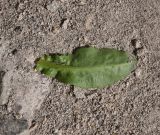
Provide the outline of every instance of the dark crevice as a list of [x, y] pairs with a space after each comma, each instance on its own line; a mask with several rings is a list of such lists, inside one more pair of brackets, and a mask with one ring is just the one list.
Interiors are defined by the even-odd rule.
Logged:
[[29, 128], [30, 129], [35, 127], [36, 123], [36, 122], [37, 121], [33, 120], [32, 119], [31, 124]]
[[15, 9], [18, 10], [19, 6], [19, 2], [17, 2], [15, 6]]
[[6, 109], [8, 108], [7, 104], [3, 104], [5, 105], [0, 105], [0, 110], [4, 112], [5, 112], [9, 111]]
[[62, 27], [64, 23], [67, 19], [65, 18], [63, 18], [60, 23], [60, 27]]
[[14, 55], [17, 53], [17, 49], [13, 49], [11, 53]]
[[132, 46], [134, 46], [135, 48], [137, 41], [137, 39], [132, 39], [131, 42]]
[[76, 95], [74, 93], [74, 85], [72, 85], [71, 84], [70, 89], [67, 94], [73, 96], [71, 97], [76, 97]]
[[45, 4], [42, 5], [46, 10], [47, 8], [48, 3], [46, 2], [43, 3]]
[[18, 34], [20, 34], [22, 31], [22, 27], [20, 26], [16, 26], [14, 29], [14, 31]]
[[102, 94], [98, 94], [99, 99], [98, 100], [100, 103], [102, 99]]
[[4, 71], [0, 71], [0, 96], [1, 96], [3, 88], [2, 86], [4, 85], [2, 84], [3, 82], [3, 78], [5, 74], [5, 72]]
[[137, 53], [138, 49], [136, 47], [137, 39], [132, 39], [131, 41], [131, 45], [134, 47], [133, 52], [133, 53], [137, 58]]

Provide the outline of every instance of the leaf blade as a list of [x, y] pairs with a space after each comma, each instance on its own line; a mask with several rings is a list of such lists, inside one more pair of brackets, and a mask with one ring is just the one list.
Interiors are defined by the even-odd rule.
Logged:
[[[47, 61], [47, 57], [46, 59], [42, 59], [37, 62], [37, 65], [40, 65], [41, 69], [50, 70], [50, 71], [55, 70], [57, 71], [54, 77], [60, 81], [69, 84], [67, 83], [84, 88], [101, 88], [107, 86], [109, 86], [120, 80], [124, 79], [129, 73], [135, 69], [136, 62], [135, 57], [132, 56], [132, 59], [130, 59], [130, 55], [125, 52], [116, 50], [114, 49], [99, 49], [90, 47], [88, 48], [81, 48], [76, 51], [71, 55], [69, 55], [69, 60], [65, 62], [67, 63], [60, 64], [58, 64], [62, 62], [57, 63], [53, 63], [57, 60], [50, 62], [52, 61]], [[41, 72], [45, 74], [47, 73], [45, 72]], [[64, 55], [60, 56], [61, 57]]]

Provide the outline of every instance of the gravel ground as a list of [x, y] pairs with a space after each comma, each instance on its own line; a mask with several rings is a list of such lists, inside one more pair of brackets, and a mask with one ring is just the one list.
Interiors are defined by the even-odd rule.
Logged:
[[[0, 135], [160, 135], [160, 0], [0, 0]], [[101, 89], [87, 90], [62, 84], [57, 81], [39, 74], [33, 70], [35, 60], [44, 54], [53, 53], [69, 53], [77, 47], [87, 45], [94, 46], [100, 48], [114, 48], [124, 50], [135, 54], [138, 60], [137, 69], [128, 77], [124, 80], [119, 82], [112, 86]]]

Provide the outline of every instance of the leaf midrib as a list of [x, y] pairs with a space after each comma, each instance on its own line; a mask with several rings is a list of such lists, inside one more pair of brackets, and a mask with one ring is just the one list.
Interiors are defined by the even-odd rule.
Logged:
[[116, 66], [121, 66], [134, 63], [134, 61], [127, 62], [118, 64], [113, 64], [105, 65], [91, 66], [92, 67], [87, 66], [82, 66], [84, 67], [78, 66], [80, 67], [66, 65], [62, 65], [54, 64], [53, 62], [43, 61], [45, 60], [40, 60], [39, 63], [41, 65], [46, 65], [42, 67], [52, 68], [59, 69], [65, 69], [63, 70], [70, 69], [74, 69], [78, 70], [85, 69], [89, 69], [90, 71], [91, 67], [92, 69], [95, 68], [109, 67]]

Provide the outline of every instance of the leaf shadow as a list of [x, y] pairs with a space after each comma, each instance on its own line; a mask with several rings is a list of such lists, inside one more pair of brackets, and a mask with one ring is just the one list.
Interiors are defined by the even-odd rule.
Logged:
[[87, 48], [91, 47], [91, 44], [87, 44], [87, 45], [76, 47], [77, 48], [73, 49], [72, 54], [73, 54], [79, 49], [83, 48]]

